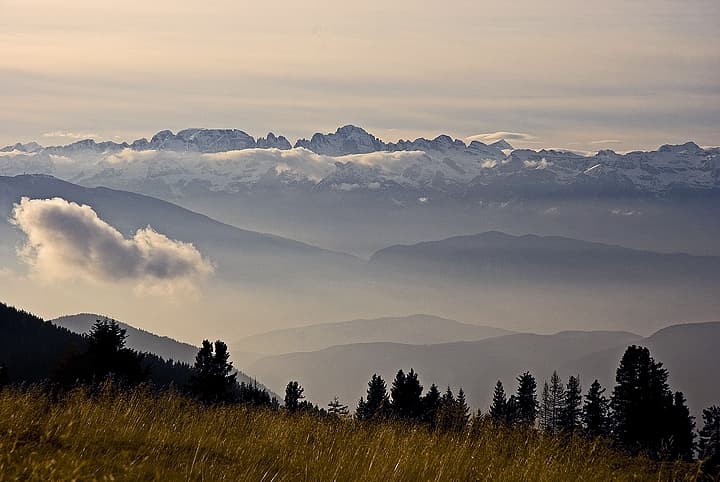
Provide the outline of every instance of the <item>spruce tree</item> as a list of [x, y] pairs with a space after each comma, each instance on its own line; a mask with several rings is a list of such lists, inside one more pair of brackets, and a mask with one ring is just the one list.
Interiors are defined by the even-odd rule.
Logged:
[[613, 391], [611, 402], [613, 417], [613, 434], [618, 444], [627, 451], [634, 454], [642, 452], [654, 458], [662, 457], [671, 437], [669, 421], [671, 417], [673, 398], [667, 383], [668, 374], [661, 364], [651, 357], [648, 349], [633, 345], [628, 348], [621, 359], [616, 375], [616, 385]]
[[389, 401], [386, 384], [383, 378], [374, 373], [372, 377], [368, 383], [367, 396], [365, 400], [361, 398], [356, 411], [356, 418], [359, 420], [371, 420], [383, 418], [387, 416]]
[[563, 403], [559, 419], [559, 429], [564, 432], [569, 433], [573, 433], [579, 430], [582, 426], [582, 392], [579, 377], [570, 376], [563, 399]]
[[602, 388], [597, 379], [592, 384], [588, 392], [585, 397], [585, 403], [583, 409], [583, 422], [586, 435], [590, 437], [594, 437], [605, 436], [609, 434], [610, 428], [609, 420], [608, 416], [609, 412], [609, 401], [604, 395], [606, 390]]
[[507, 405], [507, 399], [502, 382], [498, 380], [495, 387], [493, 397], [492, 404], [489, 410], [489, 413], [492, 420], [496, 422], [500, 422], [504, 423], [506, 421]]
[[537, 384], [534, 377], [528, 372], [525, 372], [517, 378], [518, 383], [517, 396], [517, 421], [528, 426], [534, 426], [537, 417], [538, 407], [538, 402], [536, 392]]
[[4, 365], [0, 365], [0, 390], [1, 390], [6, 386], [8, 385], [9, 381], [8, 371], [6, 367]]
[[235, 401], [237, 394], [237, 388], [236, 375], [229, 359], [229, 352], [225, 343], [219, 340], [212, 344], [208, 340], [204, 340], [198, 353], [193, 368], [193, 373], [190, 380], [190, 390], [201, 401], [212, 403], [228, 402]]
[[348, 406], [341, 403], [339, 397], [335, 396], [332, 401], [328, 403], [328, 407], [327, 411], [328, 415], [339, 418], [346, 418], [349, 413]]
[[546, 432], [550, 432], [551, 408], [549, 388], [548, 382], [544, 381], [540, 399], [540, 406], [538, 415], [539, 419], [539, 423], [540, 429]]
[[298, 381], [289, 381], [287, 385], [285, 390], [284, 405], [286, 409], [290, 412], [295, 412], [299, 410], [301, 402], [305, 397], [303, 396], [304, 391], [303, 387], [299, 385]]
[[415, 420], [419, 419], [422, 413], [421, 396], [423, 388], [418, 380], [418, 376], [412, 368], [406, 376], [403, 371], [399, 370], [393, 382], [391, 389], [391, 393], [392, 401], [390, 405], [394, 416], [403, 420]]
[[434, 428], [440, 403], [441, 395], [437, 386], [433, 383], [422, 399], [422, 412], [421, 421], [429, 425]]
[[551, 377], [549, 388], [549, 419], [547, 425], [547, 431], [552, 434], [559, 432], [561, 421], [561, 415], [564, 404], [564, 399], [565, 393], [563, 384], [559, 376], [555, 370]]
[[720, 406], [712, 406], [703, 410], [703, 426], [699, 433], [699, 457], [702, 462], [702, 466], [704, 473], [711, 477], [720, 477]]
[[670, 432], [670, 437], [669, 452], [667, 458], [672, 459], [678, 459], [686, 461], [692, 461], [695, 449], [695, 426], [694, 417], [691, 416], [683, 393], [678, 391], [674, 393], [671, 414], [668, 421]]
[[437, 419], [437, 428], [448, 431], [450, 430], [459, 431], [465, 428], [469, 419], [469, 409], [466, 402], [464, 392], [461, 388], [458, 394], [458, 398], [455, 397], [449, 386], [441, 398]]

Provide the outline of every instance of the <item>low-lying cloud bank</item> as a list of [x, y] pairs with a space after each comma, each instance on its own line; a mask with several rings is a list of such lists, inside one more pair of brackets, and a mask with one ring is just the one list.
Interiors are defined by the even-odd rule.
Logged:
[[201, 279], [213, 272], [213, 267], [192, 244], [173, 240], [149, 227], [137, 230], [132, 238], [127, 239], [115, 228], [100, 218], [90, 206], [69, 202], [62, 198], [44, 199], [30, 199], [26, 197], [14, 206], [11, 222], [24, 232], [28, 238], [19, 253], [38, 275], [49, 279], [86, 278], [104, 281], [132, 281], [140, 283], [157, 283], [166, 286], [175, 282], [187, 283]]

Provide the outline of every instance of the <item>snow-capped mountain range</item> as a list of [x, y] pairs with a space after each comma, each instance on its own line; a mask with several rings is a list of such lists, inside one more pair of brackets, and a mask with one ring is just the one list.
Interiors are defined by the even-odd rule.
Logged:
[[679, 192], [720, 192], [720, 148], [704, 149], [692, 142], [680, 145], [665, 145], [654, 151], [619, 154], [608, 149], [589, 156], [568, 151], [515, 149], [504, 140], [489, 145], [476, 141], [468, 143], [443, 135], [430, 139], [403, 140], [393, 143], [384, 142], [361, 128], [349, 125], [328, 134], [315, 133], [310, 140], [299, 139], [293, 147], [286, 138], [271, 133], [259, 140], [237, 129], [186, 129], [175, 134], [168, 130], [159, 132], [150, 139], [140, 139], [131, 143], [97, 142], [89, 139], [62, 146], [44, 147], [34, 142], [0, 148], [0, 176], [33, 173], [48, 174], [88, 186], [105, 186], [145, 192], [154, 190], [180, 196], [189, 189], [225, 192], [238, 192], [261, 188], [292, 186], [319, 191], [408, 191], [422, 199], [432, 199], [436, 197], [507, 198], [571, 194], [664, 196]]

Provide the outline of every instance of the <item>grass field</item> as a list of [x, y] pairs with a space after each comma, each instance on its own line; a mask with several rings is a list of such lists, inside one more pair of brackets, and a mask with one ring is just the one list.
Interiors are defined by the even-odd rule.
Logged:
[[176, 394], [154, 395], [142, 389], [126, 394], [91, 397], [78, 390], [59, 402], [52, 402], [39, 390], [0, 392], [0, 480], [254, 480], [261, 481], [334, 480], [402, 481], [434, 480], [697, 480], [697, 465], [682, 464], [656, 464], [645, 459], [621, 456], [602, 443], [546, 437], [531, 431], [508, 431], [483, 423], [463, 433], [437, 434], [419, 426], [394, 423], [362, 424], [351, 421], [323, 419], [241, 407], [205, 407]]

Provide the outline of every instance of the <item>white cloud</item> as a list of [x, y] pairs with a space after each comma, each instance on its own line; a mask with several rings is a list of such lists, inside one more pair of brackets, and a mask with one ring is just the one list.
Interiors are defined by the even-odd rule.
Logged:
[[18, 253], [32, 268], [35, 274], [47, 279], [66, 279], [79, 278], [114, 282], [131, 281], [150, 288], [172, 288], [174, 284], [187, 285], [212, 273], [213, 267], [192, 244], [175, 241], [149, 227], [138, 230], [131, 239], [124, 238], [120, 232], [100, 218], [90, 206], [67, 201], [61, 198], [45, 199], [30, 199], [25, 197], [14, 207], [11, 222], [24, 232], [28, 239]]
[[514, 141], [518, 141], [530, 143], [534, 143], [537, 141], [537, 137], [527, 133], [500, 131], [495, 132], [477, 134], [468, 137], [465, 139], [469, 142], [474, 140], [482, 142], [487, 144], [496, 142], [504, 139], [509, 142]]
[[612, 215], [622, 216], [626, 217], [633, 216], [640, 216], [643, 214], [642, 211], [638, 210], [618, 209], [613, 209], [610, 211]]

